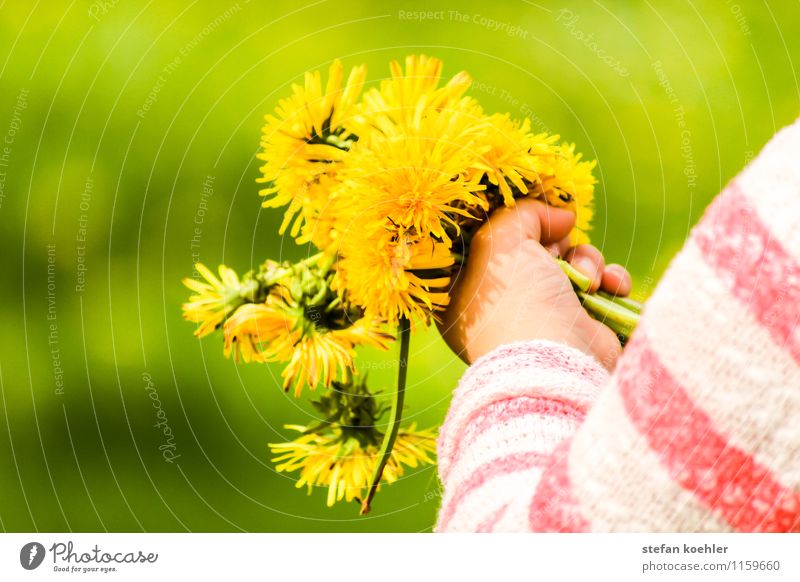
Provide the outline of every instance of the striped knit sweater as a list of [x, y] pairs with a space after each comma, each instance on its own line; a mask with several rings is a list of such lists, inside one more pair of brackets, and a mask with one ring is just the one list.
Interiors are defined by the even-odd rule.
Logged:
[[625, 531], [800, 532], [800, 164], [800, 121], [776, 135], [760, 154], [713, 202], [647, 303], [641, 322], [611, 376], [593, 358], [569, 347], [543, 340], [504, 345], [479, 360], [465, 374], [457, 388], [438, 442], [440, 475], [444, 488], [437, 531]]

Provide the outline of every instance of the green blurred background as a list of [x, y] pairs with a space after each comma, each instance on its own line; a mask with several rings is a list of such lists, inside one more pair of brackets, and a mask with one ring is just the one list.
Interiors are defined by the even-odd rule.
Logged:
[[[447, 77], [464, 68], [477, 80], [471, 93], [489, 110], [532, 116], [536, 128], [559, 133], [599, 162], [595, 240], [611, 260], [625, 264], [633, 274], [638, 298], [646, 297], [710, 199], [779, 129], [800, 114], [796, 63], [800, 62], [800, 21], [796, 2], [534, 2], [521, 1], [461, 2], [272, 1], [198, 2], [100, 0], [93, 2], [0, 2], [0, 254], [2, 258], [0, 358], [0, 528], [7, 530], [156, 531], [430, 531], [439, 502], [434, 469], [419, 469], [381, 492], [369, 517], [359, 519], [355, 504], [326, 509], [324, 490], [308, 495], [271, 467], [267, 443], [286, 439], [283, 423], [307, 421], [310, 407], [279, 390], [276, 366], [236, 365], [223, 357], [219, 336], [197, 341], [179, 309], [188, 292], [179, 284], [197, 259], [212, 265], [224, 262], [242, 272], [267, 257], [296, 258], [305, 252], [275, 233], [280, 213], [259, 209], [257, 151], [262, 118], [308, 69], [326, 68], [337, 56], [348, 66], [366, 62], [371, 84], [386, 76], [390, 60], [421, 51], [444, 59]], [[432, 332], [414, 338], [407, 416], [423, 426], [439, 425], [462, 367]], [[176, 461], [165, 462], [148, 384], [152, 383], [174, 437]], [[389, 386], [395, 376], [391, 356], [367, 355], [372, 386]]]

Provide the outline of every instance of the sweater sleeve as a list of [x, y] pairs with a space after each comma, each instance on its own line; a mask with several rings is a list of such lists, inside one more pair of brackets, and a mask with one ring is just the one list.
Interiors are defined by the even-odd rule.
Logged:
[[560, 508], [560, 528], [602, 531], [738, 531], [757, 532], [800, 531], [800, 227], [800, 121], [778, 133], [755, 160], [717, 197], [669, 268], [647, 305], [641, 322], [604, 391], [573, 438], [558, 452], [542, 483], [553, 473], [566, 485], [571, 504]]
[[461, 380], [439, 439], [439, 461], [444, 493], [438, 531], [750, 531], [755, 532], [800, 531], [800, 227], [800, 126], [800, 121], [776, 135], [759, 156], [717, 197], [670, 266], [644, 310], [642, 319], [610, 379], [593, 359], [568, 348], [540, 341], [504, 346], [475, 363]]
[[445, 488], [436, 531], [516, 531], [528, 529], [530, 497], [552, 453], [565, 438], [573, 434], [597, 396], [600, 387], [608, 381], [608, 374], [593, 358], [573, 348], [547, 341], [512, 343], [499, 348], [475, 362], [465, 374], [456, 390], [438, 441], [439, 474]]

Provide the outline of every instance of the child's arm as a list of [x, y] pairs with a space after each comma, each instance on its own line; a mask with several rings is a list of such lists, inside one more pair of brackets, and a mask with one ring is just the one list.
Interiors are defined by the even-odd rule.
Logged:
[[608, 372], [592, 357], [566, 344], [543, 340], [506, 344], [479, 359], [465, 374], [454, 394], [445, 424], [441, 427], [438, 451], [439, 474], [444, 487], [442, 505], [436, 531], [528, 531], [533, 492], [555, 449], [577, 429], [608, 378]]
[[[475, 362], [465, 375], [455, 393], [439, 442], [439, 468], [444, 487], [443, 507], [439, 517], [438, 530], [527, 529], [531, 493], [554, 448], [573, 433], [609, 376], [598, 360], [611, 366], [620, 352], [619, 342], [611, 331], [590, 318], [579, 304], [569, 282], [543, 245], [567, 252], [561, 241], [571, 229], [575, 217], [565, 211], [549, 208], [538, 202], [520, 201], [515, 209], [496, 212], [472, 241], [467, 269], [459, 279], [452, 302], [441, 323], [442, 334], [453, 349], [469, 362]], [[573, 264], [606, 290], [624, 295], [630, 288], [630, 278], [621, 266], [604, 266], [601, 254], [595, 248], [583, 245], [567, 255]]]
[[573, 506], [561, 506], [562, 526], [571, 529], [661, 531], [800, 531], [800, 162], [800, 125], [800, 121], [776, 135], [754, 162], [733, 180], [707, 211], [651, 298], [641, 323], [604, 392], [559, 461], [548, 471], [563, 475]]
[[[602, 385], [602, 371], [567, 346], [555, 347], [548, 357], [546, 344], [535, 341], [493, 351], [469, 371], [462, 381], [440, 438], [440, 463], [445, 492], [438, 528], [442, 530], [512, 529], [542, 531], [632, 530], [645, 531], [797, 531], [800, 527], [800, 260], [800, 125], [796, 124], [777, 135], [756, 161], [718, 197], [666, 274], [646, 308], [643, 319], [612, 378], [573, 437], [568, 436], [580, 424], [580, 406], [591, 404], [591, 391]], [[501, 402], [513, 409], [527, 398], [533, 411], [552, 398], [573, 407], [548, 416], [562, 418], [560, 425], [530, 416], [526, 422], [513, 422], [514, 413], [503, 411], [491, 439], [481, 437], [480, 427], [494, 423], [490, 411]], [[528, 451], [502, 462], [505, 447]], [[538, 452], [556, 448], [546, 461]]]

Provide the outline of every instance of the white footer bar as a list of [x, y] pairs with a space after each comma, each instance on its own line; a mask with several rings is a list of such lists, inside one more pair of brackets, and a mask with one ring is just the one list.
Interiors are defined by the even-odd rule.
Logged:
[[800, 581], [800, 534], [752, 535], [660, 534], [610, 534], [460, 535], [413, 534], [4, 534], [0, 536], [0, 580], [186, 580], [195, 575], [201, 580], [225, 577], [229, 580], [313, 580], [358, 582], [364, 580], [413, 582], [419, 580], [500, 580], [523, 579], [532, 581], [613, 579], [617, 581], [634, 580], [731, 580]]

